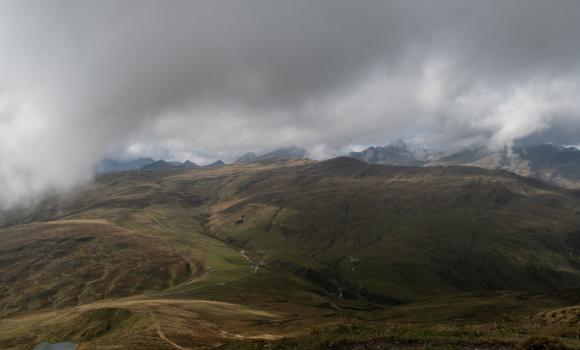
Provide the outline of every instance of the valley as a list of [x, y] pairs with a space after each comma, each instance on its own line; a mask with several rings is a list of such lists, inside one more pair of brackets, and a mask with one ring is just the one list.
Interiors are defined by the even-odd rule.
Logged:
[[488, 170], [472, 167], [400, 167], [368, 164], [345, 156], [321, 162], [299, 159], [277, 162], [242, 163], [220, 167], [153, 171], [129, 171], [101, 175], [94, 181], [65, 194], [53, 194], [33, 207], [14, 208], [0, 217], [0, 349], [31, 349], [42, 341], [79, 343], [79, 349], [144, 349], [261, 348], [267, 344], [275, 348], [354, 348], [359, 344], [417, 348], [419, 339], [428, 345], [488, 344], [498, 340], [515, 347], [537, 333], [549, 337], [561, 331], [566, 346], [578, 346], [576, 333], [579, 298], [575, 288], [580, 287], [580, 198], [576, 192], [501, 170]]

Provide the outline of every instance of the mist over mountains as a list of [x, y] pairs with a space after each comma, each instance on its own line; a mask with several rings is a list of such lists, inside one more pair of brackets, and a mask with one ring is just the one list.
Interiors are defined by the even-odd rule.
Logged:
[[176, 0], [171, 6], [153, 1], [100, 2], [48, 1], [41, 4], [10, 0], [0, 3], [0, 137], [0, 188], [2, 206], [34, 198], [50, 189], [66, 190], [90, 179], [100, 160], [112, 154], [125, 158], [179, 159], [204, 164], [220, 159], [230, 163], [246, 151], [262, 153], [291, 144], [306, 148], [314, 159], [325, 159], [344, 154], [361, 145], [378, 145], [397, 138], [423, 140], [427, 146], [436, 145], [447, 151], [479, 143], [497, 151], [521, 142], [578, 144], [580, 132], [580, 52], [577, 43], [579, 3], [572, 1], [489, 2], [444, 0], [431, 3], [398, 0], [385, 2], [303, 1], [281, 4], [260, 0], [242, 4], [236, 1], [210, 2]]
[[[110, 159], [103, 160], [95, 170], [97, 174], [101, 174], [133, 170], [180, 170], [202, 168], [217, 168], [227, 165], [221, 160], [217, 160], [208, 164], [201, 166], [188, 160], [183, 162], [160, 160], [155, 161], [154, 159], [147, 157], [145, 158], [139, 158], [132, 160], [122, 161]], [[281, 148], [259, 155], [250, 152], [243, 155], [233, 162], [239, 164], [257, 162], [276, 162], [297, 159], [301, 159], [306, 157], [307, 153], [306, 149], [293, 146], [289, 147]]]
[[[473, 145], [451, 152], [408, 145], [405, 141], [399, 139], [385, 146], [371, 146], [359, 152], [351, 152], [343, 155], [369, 163], [396, 166], [469, 166], [490, 169], [502, 169], [523, 176], [536, 178], [549, 183], [569, 188], [580, 188], [580, 151], [577, 147], [545, 144], [526, 146], [517, 146], [496, 151], [492, 150], [485, 146]], [[131, 170], [172, 170], [201, 168], [202, 167], [189, 161], [181, 162], [159, 160], [155, 161], [150, 158], [139, 158], [134, 160], [126, 161], [105, 160], [97, 168], [97, 173], [106, 173]], [[258, 155], [250, 152], [243, 155], [232, 163], [241, 164], [259, 162], [277, 162], [307, 158], [308, 150], [295, 146], [278, 149]], [[215, 168], [225, 166], [225, 162], [218, 160], [203, 166], [207, 168]]]
[[426, 149], [417, 149], [411, 150], [401, 139], [384, 147], [370, 147], [360, 152], [351, 152], [349, 156], [369, 163], [401, 166], [470, 166], [488, 169], [502, 169], [523, 176], [536, 178], [557, 185], [570, 188], [580, 188], [580, 151], [577, 147], [548, 144], [544, 144], [529, 146], [518, 146], [495, 151], [483, 146], [472, 145], [453, 153], [447, 153], [439, 151]]

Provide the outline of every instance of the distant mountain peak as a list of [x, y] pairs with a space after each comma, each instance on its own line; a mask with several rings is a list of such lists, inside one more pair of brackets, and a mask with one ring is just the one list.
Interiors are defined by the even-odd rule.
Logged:
[[154, 162], [156, 160], [146, 157], [130, 160], [124, 161], [107, 158], [102, 161], [96, 168], [96, 173], [99, 174], [119, 172], [123, 171], [136, 170], [140, 169], [145, 166]]
[[187, 160], [181, 164], [182, 166], [183, 167], [188, 169], [199, 168], [200, 166], [194, 163], [189, 160]]
[[307, 153], [306, 149], [295, 146], [289, 146], [291, 147], [280, 148], [270, 152], [257, 156], [255, 153], [251, 152], [245, 154], [234, 163], [244, 163], [266, 161], [279, 161], [305, 158]]
[[172, 167], [172, 165], [167, 162], [163, 160], [159, 160], [144, 166], [140, 169], [145, 170], [158, 170], [167, 169]]
[[163, 160], [159, 160], [141, 168], [141, 170], [169, 170], [188, 169], [199, 168], [198, 165], [188, 160], [182, 163], [173, 161], [169, 162]]
[[257, 157], [257, 155], [256, 154], [252, 152], [248, 152], [243, 155], [236, 160], [235, 163], [248, 163], [254, 161]]
[[408, 150], [407, 144], [401, 139], [397, 139], [389, 144], [387, 147], [397, 148], [403, 150]]
[[399, 139], [383, 147], [377, 147], [371, 146], [360, 152], [350, 152], [349, 157], [364, 161], [369, 163], [390, 165], [407, 166], [420, 166], [423, 162], [417, 159], [414, 153], [409, 150], [406, 144], [403, 140]]
[[444, 156], [424, 164], [426, 166], [453, 166], [451, 165], [478, 167], [488, 169], [500, 169], [515, 173], [519, 175], [536, 178], [557, 185], [570, 188], [580, 188], [580, 151], [576, 148], [550, 144], [541, 144], [528, 146], [517, 146], [510, 149], [506, 148], [494, 151], [484, 146], [478, 145], [469, 146], [453, 154]]
[[226, 165], [222, 160], [218, 160], [214, 162], [205, 166], [207, 168], [217, 168], [222, 167]]

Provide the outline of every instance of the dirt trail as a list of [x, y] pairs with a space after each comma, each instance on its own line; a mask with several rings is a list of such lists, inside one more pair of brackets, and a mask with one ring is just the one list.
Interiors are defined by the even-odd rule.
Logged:
[[261, 264], [254, 261], [249, 258], [244, 250], [241, 250], [240, 253], [241, 255], [249, 264], [254, 266], [254, 272], [250, 275], [253, 275], [257, 273], [259, 269]]
[[191, 349], [185, 348], [167, 338], [163, 332], [162, 332], [160, 323], [159, 322], [155, 316], [151, 313], [150, 312], [150, 317], [151, 317], [155, 326], [157, 334], [158, 334], [159, 338], [171, 345], [175, 348], [181, 350], [189, 350]]
[[242, 250], [241, 252], [240, 250], [240, 255], [249, 263], [247, 264], [253, 265], [254, 269], [252, 272], [247, 275], [242, 276], [234, 279], [218, 283], [221, 285], [225, 285], [229, 283], [245, 279], [250, 277], [256, 274], [260, 268], [260, 264], [253, 261], [247, 256], [244, 250]]

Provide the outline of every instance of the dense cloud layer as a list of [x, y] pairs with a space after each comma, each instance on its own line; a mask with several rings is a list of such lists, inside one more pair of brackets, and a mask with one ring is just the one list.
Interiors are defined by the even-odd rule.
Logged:
[[432, 146], [451, 147], [480, 142], [496, 149], [518, 142], [580, 143], [580, 47], [576, 42], [580, 29], [580, 2], [572, 0], [470, 1], [370, 1], [311, 0], [275, 1], [153, 1], [0, 0], [0, 202], [4, 205], [33, 196], [49, 188], [66, 188], [91, 176], [94, 164], [106, 154], [119, 156], [148, 155], [205, 162], [219, 158], [229, 160], [246, 151], [258, 151], [294, 144], [308, 148], [314, 157], [330, 157], [357, 145], [383, 144], [395, 138], [411, 139]]

